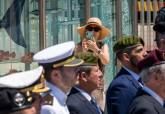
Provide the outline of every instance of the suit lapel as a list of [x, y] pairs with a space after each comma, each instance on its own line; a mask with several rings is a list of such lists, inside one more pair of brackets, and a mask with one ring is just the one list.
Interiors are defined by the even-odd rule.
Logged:
[[138, 81], [134, 79], [133, 78], [132, 76], [128, 75], [127, 76], [127, 77], [131, 82], [133, 86], [137, 89], [141, 88], [141, 87]]
[[83, 95], [75, 88], [72, 89], [77, 92], [75, 93], [77, 94], [75, 94], [77, 98], [78, 99], [84, 104], [85, 108], [88, 108], [92, 113], [90, 114], [98, 114], [98, 113], [95, 109], [95, 108]]
[[123, 68], [121, 68], [121, 69], [117, 75], [117, 77], [123, 75], [127, 76], [126, 77], [132, 84], [136, 89], [139, 89], [141, 87], [138, 81], [134, 79], [128, 71]]
[[118, 73], [117, 74], [115, 78], [122, 75], [131, 75], [129, 72], [122, 67]]

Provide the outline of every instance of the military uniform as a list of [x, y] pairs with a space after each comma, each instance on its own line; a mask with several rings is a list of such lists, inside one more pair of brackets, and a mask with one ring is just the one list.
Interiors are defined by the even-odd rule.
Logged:
[[32, 70], [29, 71], [16, 73], [1, 77], [0, 78], [0, 114], [7, 114], [30, 108], [31, 107], [32, 107], [35, 100], [35, 95], [41, 93], [43, 93], [49, 91], [49, 87], [48, 89], [45, 85], [43, 74], [42, 76], [43, 69], [44, 68], [40, 67], [39, 68]]
[[[49, 101], [50, 104], [44, 104], [42, 107], [41, 114], [69, 114], [69, 112], [66, 104], [67, 96], [64, 92], [57, 87], [58, 86], [52, 85], [53, 84], [47, 82], [47, 85], [50, 87], [51, 91], [49, 94], [52, 98], [52, 101]], [[47, 100], [43, 101], [46, 102], [47, 102]]]
[[[74, 55], [75, 43], [72, 41], [68, 41], [70, 42], [66, 42], [49, 47], [43, 50], [42, 50], [34, 55], [33, 59], [37, 62], [44, 67], [45, 71], [50, 70], [51, 68], [51, 70], [55, 69], [59, 67], [74, 67], [78, 66], [83, 63], [83, 60], [79, 59], [77, 59]], [[49, 86], [51, 90], [48, 96], [45, 97], [44, 104], [41, 109], [41, 114], [69, 114], [68, 108], [66, 104], [67, 94], [56, 85], [48, 81], [47, 82], [48, 88]]]

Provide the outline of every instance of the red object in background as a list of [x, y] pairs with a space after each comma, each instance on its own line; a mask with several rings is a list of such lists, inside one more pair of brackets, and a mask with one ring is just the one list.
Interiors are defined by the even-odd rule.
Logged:
[[160, 10], [160, 8], [165, 6], [165, 1], [161, 2], [163, 1], [158, 0], [158, 4], [159, 8]]

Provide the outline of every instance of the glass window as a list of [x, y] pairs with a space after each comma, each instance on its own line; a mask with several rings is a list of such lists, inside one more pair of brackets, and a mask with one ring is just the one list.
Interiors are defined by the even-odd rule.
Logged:
[[55, 44], [71, 40], [73, 40], [77, 42], [79, 42], [80, 39], [76, 29], [79, 25], [80, 27], [80, 23], [85, 20], [84, 15], [84, 11], [85, 7], [84, 4], [84, 0], [66, 0], [68, 1], [62, 0], [48, 0], [46, 4], [46, 26], [47, 24], [46, 31], [46, 45], [47, 47]]
[[[15, 69], [19, 71], [22, 71], [32, 69], [32, 68], [37, 66], [37, 64], [35, 63], [31, 63], [29, 60], [32, 56], [35, 53], [39, 51], [39, 12], [38, 8], [39, 4], [37, 0], [0, 0], [0, 9], [1, 7], [0, 16], [0, 40], [1, 38], [0, 45], [0, 75], [2, 75], [8, 73], [11, 69]], [[80, 41], [79, 34], [78, 34], [76, 29], [85, 19], [84, 8], [85, 10], [84, 0], [47, 0], [45, 1], [46, 23], [46, 47], [59, 43], [71, 40], [78, 42]]]
[[[115, 15], [116, 11], [115, 10], [115, 0], [91, 0], [91, 16], [98, 17], [102, 20], [104, 26], [111, 29], [110, 36], [105, 39], [105, 43], [107, 43], [109, 47], [110, 57], [110, 63], [105, 68], [105, 86], [109, 85], [110, 81], [112, 80], [115, 75], [116, 71], [116, 59], [112, 49], [113, 49], [113, 45], [116, 38], [116, 19]], [[130, 12], [131, 7], [130, 6], [131, 0], [121, 0], [121, 4], [122, 8], [121, 7], [122, 17], [122, 34], [123, 34], [127, 35], [132, 34], [132, 22]]]
[[35, 66], [35, 64], [25, 64], [27, 61], [29, 56], [33, 55], [30, 52], [36, 53], [39, 49], [39, 43], [38, 45], [39, 39], [39, 24], [38, 17], [32, 13], [31, 12], [33, 11], [34, 7], [32, 0], [0, 0], [0, 10], [1, 8], [0, 15], [0, 75], [2, 75], [8, 73], [10, 69], [17, 69], [18, 71], [22, 71], [27, 70]]

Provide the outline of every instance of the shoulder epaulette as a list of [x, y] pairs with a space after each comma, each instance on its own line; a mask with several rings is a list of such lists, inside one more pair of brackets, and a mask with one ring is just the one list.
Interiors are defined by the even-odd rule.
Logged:
[[43, 97], [43, 105], [53, 105], [53, 97], [50, 93], [48, 94], [47, 95]]

